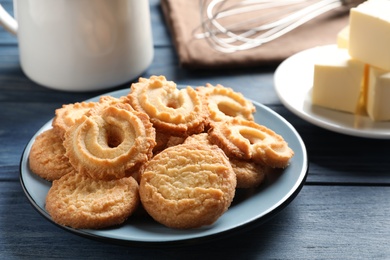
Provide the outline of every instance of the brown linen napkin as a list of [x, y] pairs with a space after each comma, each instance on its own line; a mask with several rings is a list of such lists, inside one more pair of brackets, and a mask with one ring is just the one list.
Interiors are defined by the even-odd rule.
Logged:
[[232, 68], [255, 66], [267, 64], [277, 63], [298, 52], [312, 47], [329, 44], [335, 44], [337, 40], [337, 33], [348, 24], [349, 14], [348, 9], [343, 7], [330, 11], [299, 27], [291, 32], [286, 34], [280, 38], [256, 48], [227, 54], [217, 51], [207, 43], [206, 39], [196, 39], [194, 36], [194, 30], [199, 29], [201, 22], [200, 5], [200, 1], [196, 0], [161, 0], [161, 6], [175, 45], [179, 57], [180, 63], [183, 67], [191, 69]]

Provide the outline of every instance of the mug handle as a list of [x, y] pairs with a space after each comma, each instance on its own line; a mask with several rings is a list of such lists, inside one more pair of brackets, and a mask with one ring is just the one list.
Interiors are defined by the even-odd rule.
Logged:
[[3, 8], [1, 4], [0, 5], [0, 25], [1, 25], [9, 32], [15, 35], [17, 35], [17, 31], [18, 27], [17, 21]]

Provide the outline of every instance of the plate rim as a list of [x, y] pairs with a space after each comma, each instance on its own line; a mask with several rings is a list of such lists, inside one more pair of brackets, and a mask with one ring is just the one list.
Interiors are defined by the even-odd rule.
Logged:
[[[289, 57], [280, 63], [276, 69], [274, 75], [274, 88], [279, 99], [284, 106], [296, 115], [301, 118], [308, 122], [321, 128], [329, 130], [338, 133], [358, 137], [376, 139], [390, 139], [390, 132], [374, 132], [369, 129], [361, 129], [349, 127], [345, 127], [341, 125], [329, 121], [330, 117], [325, 120], [321, 120], [310, 113], [306, 111], [303, 111], [303, 106], [306, 99], [302, 96], [302, 102], [299, 103], [300, 107], [297, 107], [290, 103], [284, 94], [284, 89], [279, 82], [281, 78], [283, 78], [285, 71], [289, 68], [290, 64], [294, 62], [295, 59], [299, 60], [301, 56], [305, 58], [308, 53], [314, 53], [322, 49], [329, 48], [334, 48], [338, 46], [334, 44], [328, 44], [330, 45], [325, 45], [313, 47], [299, 52]], [[344, 115], [348, 114], [343, 112], [319, 107], [321, 109], [327, 110], [334, 114]], [[298, 87], [303, 89], [307, 86], [302, 86], [299, 84], [297, 84], [293, 87]], [[309, 90], [311, 90], [311, 86], [308, 86]], [[314, 62], [312, 59], [311, 61], [314, 66]], [[354, 115], [350, 114], [351, 119]]]
[[[267, 111], [280, 120], [293, 132], [294, 136], [297, 140], [302, 151], [303, 161], [302, 167], [300, 167], [299, 177], [289, 191], [284, 197], [279, 199], [277, 203], [270, 207], [267, 212], [260, 216], [256, 215], [256, 217], [249, 219], [245, 222], [230, 228], [218, 232], [182, 239], [173, 239], [161, 241], [155, 240], [151, 241], [128, 239], [128, 240], [112, 237], [102, 236], [88, 232], [93, 230], [76, 229], [61, 225], [53, 221], [49, 214], [45, 210], [40, 207], [31, 194], [23, 178], [23, 163], [28, 163], [28, 158], [27, 149], [33, 142], [38, 133], [43, 131], [52, 121], [52, 119], [41, 126], [34, 134], [28, 142], [23, 150], [19, 166], [19, 179], [23, 190], [33, 208], [47, 220], [53, 224], [71, 233], [91, 239], [115, 244], [145, 246], [157, 246], [161, 245], [168, 246], [170, 245], [175, 246], [185, 245], [210, 241], [223, 237], [239, 233], [250, 228], [251, 229], [260, 225], [268, 221], [279, 213], [296, 198], [306, 181], [309, 169], [309, 161], [306, 147], [301, 137], [297, 131], [286, 119], [270, 108], [258, 102], [251, 100], [255, 106], [258, 106]], [[95, 100], [101, 96], [106, 95], [114, 95], [120, 93], [128, 89], [122, 89], [113, 91], [85, 100], [86, 102]]]

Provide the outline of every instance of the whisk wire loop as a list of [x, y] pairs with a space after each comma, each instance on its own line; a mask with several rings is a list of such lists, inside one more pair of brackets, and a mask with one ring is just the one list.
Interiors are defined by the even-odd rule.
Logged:
[[[317, 17], [322, 14], [341, 6], [349, 4], [355, 0], [244, 0], [240, 1], [224, 0], [200, 0], [200, 13], [202, 21], [199, 29], [203, 29], [201, 33], [194, 33], [194, 37], [198, 39], [206, 39], [209, 44], [215, 49], [221, 52], [228, 53], [251, 49], [276, 39]], [[241, 22], [229, 23], [229, 18], [240, 15]]]

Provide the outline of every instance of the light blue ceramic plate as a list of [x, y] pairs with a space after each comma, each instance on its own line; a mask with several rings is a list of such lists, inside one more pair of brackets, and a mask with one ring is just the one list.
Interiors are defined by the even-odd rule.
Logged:
[[[128, 245], [140, 244], [144, 245], [169, 244], [181, 244], [191, 242], [201, 242], [216, 238], [263, 223], [280, 211], [292, 201], [299, 192], [305, 181], [308, 170], [308, 160], [305, 145], [296, 130], [284, 118], [265, 106], [254, 102], [256, 108], [255, 121], [272, 129], [283, 136], [295, 153], [290, 165], [272, 178], [268, 179], [265, 184], [254, 191], [244, 190], [238, 191], [230, 209], [212, 225], [193, 230], [175, 230], [164, 226], [147, 217], [131, 217], [121, 226], [100, 230], [75, 229], [63, 226], [59, 226], [73, 233], [90, 238]], [[49, 121], [37, 132], [27, 145], [21, 159], [20, 170], [20, 180], [26, 195], [35, 209], [47, 219], [54, 223], [45, 209], [45, 199], [51, 183], [42, 179], [31, 172], [28, 165], [28, 158], [31, 147], [37, 135], [51, 127], [51, 121]], [[118, 97], [128, 94], [128, 89], [113, 92], [106, 94]], [[97, 97], [88, 101], [97, 101]]]

